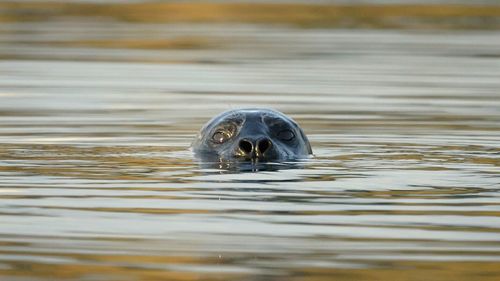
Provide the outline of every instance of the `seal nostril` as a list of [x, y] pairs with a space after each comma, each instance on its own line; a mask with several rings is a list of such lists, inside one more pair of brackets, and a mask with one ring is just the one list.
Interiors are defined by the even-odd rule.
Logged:
[[239, 148], [244, 152], [247, 154], [250, 154], [252, 152], [253, 148], [253, 146], [251, 142], [247, 140], [241, 140], [239, 143]]
[[272, 145], [272, 144], [270, 140], [266, 138], [259, 141], [257, 146], [258, 150], [261, 154], [264, 154]]

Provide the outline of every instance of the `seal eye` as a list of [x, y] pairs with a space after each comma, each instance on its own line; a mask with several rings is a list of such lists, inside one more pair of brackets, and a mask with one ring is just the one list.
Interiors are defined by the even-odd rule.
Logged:
[[213, 134], [212, 139], [213, 141], [218, 144], [221, 144], [225, 142], [229, 139], [231, 138], [231, 136], [230, 132], [224, 131], [217, 131]]
[[232, 138], [233, 136], [236, 132], [237, 128], [235, 124], [231, 123], [226, 123], [221, 125], [215, 130], [215, 131], [212, 136], [212, 141], [216, 144], [222, 144]]
[[280, 140], [289, 141], [290, 141], [295, 138], [295, 134], [290, 130], [281, 130], [277, 135], [277, 136]]

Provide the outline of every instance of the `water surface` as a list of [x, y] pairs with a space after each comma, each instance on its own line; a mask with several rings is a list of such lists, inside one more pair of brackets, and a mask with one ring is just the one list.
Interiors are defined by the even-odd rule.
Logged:
[[[500, 273], [500, 31], [493, 29], [395, 29], [311, 27], [255, 23], [135, 22], [83, 17], [56, 18], [7, 21], [0, 25], [0, 276], [2, 280], [420, 280], [496, 280]], [[201, 167], [188, 148], [198, 129], [215, 114], [230, 108], [268, 106], [284, 112], [300, 123], [312, 142], [314, 157], [303, 163], [301, 168], [243, 173]]]

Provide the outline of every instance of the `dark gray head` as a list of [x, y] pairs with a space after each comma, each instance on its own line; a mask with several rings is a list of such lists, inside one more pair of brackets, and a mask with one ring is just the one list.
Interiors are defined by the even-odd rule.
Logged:
[[201, 130], [192, 145], [194, 152], [199, 155], [212, 155], [224, 160], [230, 160], [276, 162], [307, 157], [312, 151], [308, 140], [301, 128], [292, 119], [277, 111], [268, 109], [238, 109], [224, 112], [210, 120]]

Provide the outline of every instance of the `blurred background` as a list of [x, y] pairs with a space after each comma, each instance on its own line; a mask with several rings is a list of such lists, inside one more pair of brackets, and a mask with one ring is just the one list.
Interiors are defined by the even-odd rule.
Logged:
[[[500, 4], [498, 0], [389, 1], [383, 0], [337, 1], [322, 0], [202, 1], [78, 0], [64, 1], [0, 0], [0, 280], [354, 280], [498, 280], [500, 269]], [[299, 122], [311, 140], [315, 156], [298, 169], [236, 174], [217, 169], [202, 169], [187, 148], [200, 127], [215, 114], [231, 108], [259, 106], [279, 109]]]

